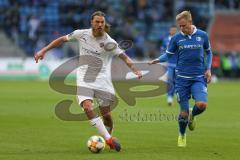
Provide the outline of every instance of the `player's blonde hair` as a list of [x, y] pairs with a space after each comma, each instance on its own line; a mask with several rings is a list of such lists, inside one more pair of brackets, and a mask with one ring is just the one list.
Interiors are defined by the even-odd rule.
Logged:
[[188, 21], [192, 21], [192, 16], [190, 11], [184, 11], [180, 13], [176, 16], [176, 21], [178, 21], [182, 19], [186, 19]]

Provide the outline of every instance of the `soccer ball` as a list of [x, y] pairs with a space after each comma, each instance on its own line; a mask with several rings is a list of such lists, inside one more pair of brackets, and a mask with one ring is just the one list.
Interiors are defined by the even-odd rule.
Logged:
[[103, 137], [99, 136], [93, 136], [89, 138], [87, 144], [88, 149], [93, 153], [99, 153], [104, 150], [105, 146], [105, 139], [104, 141]]

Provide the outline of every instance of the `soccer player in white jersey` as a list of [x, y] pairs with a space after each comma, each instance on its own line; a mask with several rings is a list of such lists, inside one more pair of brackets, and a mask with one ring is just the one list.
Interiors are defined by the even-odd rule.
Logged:
[[[142, 76], [141, 72], [134, 66], [132, 60], [125, 54], [123, 50], [119, 48], [115, 40], [112, 39], [107, 33], [108, 26], [105, 20], [105, 15], [102, 11], [97, 11], [92, 14], [91, 19], [91, 28], [87, 29], [80, 30], [76, 30], [69, 34], [58, 38], [39, 51], [35, 55], [35, 59], [36, 63], [44, 58], [45, 54], [51, 49], [59, 46], [64, 43], [74, 39], [79, 42], [79, 50], [80, 58], [85, 55], [89, 55], [97, 59], [102, 61], [102, 65], [101, 69], [98, 73], [95, 82], [88, 82], [84, 77], [88, 66], [84, 65], [79, 67], [77, 73], [77, 85], [88, 89], [82, 94], [80, 89], [78, 89], [77, 97], [79, 105], [83, 108], [91, 124], [96, 127], [98, 131], [105, 139], [110, 148], [120, 152], [121, 146], [117, 139], [111, 135], [113, 127], [113, 123], [110, 110], [110, 106], [112, 103], [113, 99], [109, 98], [109, 95], [105, 95], [98, 91], [104, 91], [105, 94], [107, 92], [114, 95], [114, 90], [111, 79], [110, 80], [111, 61], [114, 56], [117, 56], [124, 61], [129, 68], [135, 73], [138, 78], [141, 78]], [[99, 103], [100, 112], [101, 112], [103, 119], [98, 116], [93, 110], [93, 99], [96, 98]], [[97, 61], [92, 61], [91, 64], [98, 63]]]

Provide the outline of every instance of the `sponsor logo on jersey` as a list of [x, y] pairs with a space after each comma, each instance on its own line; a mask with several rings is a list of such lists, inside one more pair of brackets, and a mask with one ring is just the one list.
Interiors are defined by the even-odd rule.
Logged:
[[201, 44], [195, 44], [197, 45], [193, 44], [195, 45], [181, 45], [179, 46], [179, 50], [184, 49], [199, 49], [203, 47]]
[[99, 54], [96, 50], [96, 52], [83, 47], [82, 50], [84, 52], [88, 54], [100, 55], [100, 52]]

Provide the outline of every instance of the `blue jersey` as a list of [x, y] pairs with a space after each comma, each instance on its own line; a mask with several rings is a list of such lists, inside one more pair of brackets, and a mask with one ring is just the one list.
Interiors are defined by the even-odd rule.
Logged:
[[[170, 36], [167, 37], [163, 39], [161, 50], [161, 53], [165, 53], [169, 44], [170, 41], [172, 37]], [[167, 59], [167, 61], [170, 65], [171, 66], [175, 66], [175, 65], [177, 61], [177, 55], [174, 55], [170, 57]]]
[[171, 39], [168, 48], [166, 52], [169, 54], [176, 54], [177, 56], [176, 76], [187, 78], [199, 77], [203, 76], [206, 69], [206, 67], [204, 61], [204, 49], [207, 53], [211, 53], [210, 45], [207, 33], [199, 29], [195, 28], [192, 34], [193, 35], [185, 35], [184, 33], [180, 32], [174, 35]]

